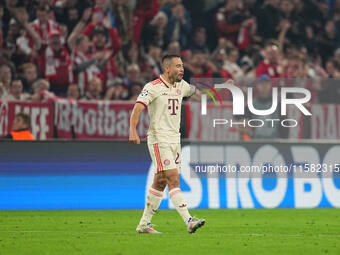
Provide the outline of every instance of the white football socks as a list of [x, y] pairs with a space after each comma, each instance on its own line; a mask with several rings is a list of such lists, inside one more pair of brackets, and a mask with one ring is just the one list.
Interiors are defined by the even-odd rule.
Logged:
[[163, 194], [163, 192], [152, 188], [153, 187], [150, 187], [146, 199], [145, 207], [142, 218], [141, 219], [139, 225], [145, 225], [151, 222], [151, 220], [153, 216], [156, 212], [162, 200]]
[[180, 215], [186, 224], [191, 216], [189, 213], [187, 206], [187, 204], [182, 193], [181, 192], [180, 188], [173, 188], [173, 189], [169, 191], [170, 198], [177, 211]]

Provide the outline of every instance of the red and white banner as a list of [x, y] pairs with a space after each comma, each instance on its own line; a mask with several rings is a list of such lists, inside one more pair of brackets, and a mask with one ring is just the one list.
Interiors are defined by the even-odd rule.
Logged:
[[29, 114], [31, 117], [31, 128], [33, 136], [38, 140], [44, 140], [53, 137], [53, 127], [54, 105], [53, 101], [43, 102], [31, 102], [9, 101], [0, 101], [0, 137], [7, 135], [11, 130], [12, 124], [16, 114], [22, 112]]
[[[80, 101], [73, 101], [65, 99], [57, 99], [55, 102], [55, 124], [58, 138], [63, 138], [68, 139], [72, 138], [83, 139], [110, 139], [127, 140], [129, 135], [129, 121], [132, 109], [134, 104], [125, 102], [90, 101], [92, 102]], [[140, 116], [139, 122], [137, 130], [141, 138], [145, 138], [148, 129], [149, 121], [147, 112], [143, 111]]]
[[[54, 127], [58, 138], [70, 139], [74, 138], [79, 139], [110, 139], [127, 140], [129, 133], [129, 120], [134, 103], [128, 102], [113, 102], [95, 101], [91, 102], [79, 101], [75, 101], [64, 99], [57, 99], [55, 101], [37, 102], [0, 101], [0, 137], [7, 135], [10, 131], [16, 113], [23, 112], [30, 114], [31, 118], [33, 136], [38, 140], [44, 140], [54, 137]], [[207, 115], [201, 116], [201, 104], [193, 102], [185, 105], [186, 109], [186, 116], [181, 120], [186, 122], [187, 137], [193, 141], [236, 141], [240, 140], [240, 124], [230, 127], [230, 125], [222, 125], [216, 128], [211, 128], [211, 124], [214, 118], [232, 120], [232, 105], [217, 105], [207, 104]], [[287, 118], [297, 120], [299, 125], [295, 128], [289, 128], [288, 133], [288, 139], [299, 139], [303, 138], [320, 139], [340, 139], [340, 105], [312, 105], [310, 109], [312, 116], [302, 116], [301, 112], [293, 107], [288, 108], [288, 114]], [[141, 138], [145, 138], [148, 129], [149, 119], [146, 110], [141, 113], [137, 130]]]
[[311, 110], [312, 115], [310, 119], [310, 139], [340, 139], [340, 105], [312, 105]]

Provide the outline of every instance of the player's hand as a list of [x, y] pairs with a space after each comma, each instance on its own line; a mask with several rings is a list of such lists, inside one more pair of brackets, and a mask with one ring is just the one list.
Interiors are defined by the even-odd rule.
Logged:
[[131, 143], [136, 144], [140, 144], [140, 138], [137, 133], [136, 131], [131, 132], [130, 130], [129, 141]]

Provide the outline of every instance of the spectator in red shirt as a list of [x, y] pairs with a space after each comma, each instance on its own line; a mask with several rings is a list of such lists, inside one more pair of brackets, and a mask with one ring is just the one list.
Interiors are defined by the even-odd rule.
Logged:
[[71, 62], [69, 53], [66, 47], [62, 44], [62, 40], [60, 31], [56, 30], [49, 33], [49, 37], [48, 44], [42, 44], [42, 40], [37, 43], [40, 44], [39, 51], [39, 55], [37, 59], [38, 65], [43, 76], [50, 81], [51, 89], [56, 95], [61, 96], [65, 96], [67, 90], [68, 84], [72, 82], [73, 78], [71, 66]]
[[[48, 36], [51, 31], [57, 31], [61, 32], [61, 27], [54, 20], [50, 18], [50, 14], [51, 10], [48, 5], [40, 5], [36, 11], [36, 19], [30, 24], [39, 36], [41, 39], [43, 44], [48, 44]], [[17, 40], [17, 45], [21, 52], [28, 56], [36, 57], [37, 53], [35, 52], [36, 50], [34, 46], [34, 42], [27, 32], [21, 35]], [[66, 38], [62, 38], [63, 43]]]
[[224, 38], [230, 41], [236, 46], [239, 33], [241, 27], [247, 27], [252, 24], [254, 24], [254, 19], [246, 16], [241, 8], [241, 2], [238, 0], [228, 0], [225, 6], [217, 11], [215, 18], [216, 27], [219, 38]]
[[143, 28], [146, 23], [152, 20], [152, 18], [156, 15], [159, 10], [159, 5], [158, 0], [138, 0], [137, 3], [136, 8], [133, 14], [132, 35], [133, 42], [137, 44], [138, 45], [140, 40], [140, 36]]
[[58, 30], [53, 30], [49, 32], [48, 37], [48, 41], [46, 45], [42, 39], [39, 35], [28, 22], [28, 18], [27, 14], [24, 10], [20, 9], [11, 9], [11, 12], [17, 21], [25, 30], [34, 43], [34, 47], [38, 50], [38, 55], [35, 59], [43, 77], [49, 80], [51, 84], [51, 90], [60, 95], [65, 95], [67, 88], [68, 84], [72, 81], [72, 76], [70, 59], [69, 54], [67, 48], [63, 45], [61, 36], [61, 32]]
[[87, 92], [88, 88], [89, 81], [99, 74], [99, 69], [96, 64], [98, 59], [98, 61], [103, 57], [102, 53], [90, 54], [89, 49], [90, 45], [87, 36], [82, 35], [77, 38], [75, 43], [75, 47], [72, 52], [71, 58], [71, 62], [74, 80], [78, 85], [81, 95], [83, 95]]
[[194, 51], [192, 57], [191, 65], [190, 63], [188, 66], [188, 72], [187, 76], [192, 76], [186, 79], [190, 80], [190, 78], [212, 78], [214, 72], [212, 64], [208, 61], [207, 62], [207, 58], [206, 53], [205, 53], [201, 51]]
[[51, 19], [49, 13], [50, 15], [51, 10], [49, 6], [47, 5], [43, 5], [39, 6], [36, 12], [36, 15], [37, 19], [35, 19], [32, 23], [33, 26], [37, 33], [38, 33], [40, 37], [43, 41], [43, 43], [47, 43], [47, 41], [49, 38], [49, 33], [56, 30], [61, 32], [61, 29], [59, 25], [52, 19]]
[[111, 80], [117, 76], [117, 70], [116, 63], [114, 57], [121, 49], [121, 40], [118, 33], [116, 28], [112, 27], [111, 21], [109, 17], [104, 19], [104, 26], [99, 26], [93, 21], [88, 24], [83, 31], [83, 34], [87, 36], [92, 39], [93, 46], [92, 50], [92, 54], [100, 53], [104, 55], [103, 56], [100, 62], [100, 66], [98, 66], [100, 70], [99, 76], [102, 81], [103, 85], [104, 92], [110, 85]]
[[101, 58], [103, 58], [103, 52], [100, 52], [92, 54], [90, 50], [91, 45], [87, 36], [82, 34], [81, 33], [85, 27], [92, 14], [92, 10], [90, 8], [86, 9], [80, 22], [76, 26], [69, 37], [67, 41], [69, 47], [72, 51], [71, 58], [71, 63], [73, 74], [73, 83], [78, 84], [78, 87], [82, 96], [86, 93], [88, 89], [88, 85], [89, 81], [99, 74], [100, 71], [98, 65]]
[[268, 75], [271, 78], [281, 78], [283, 70], [281, 65], [279, 61], [280, 59], [280, 55], [281, 53], [279, 47], [273, 42], [269, 42], [266, 47], [265, 50], [265, 57], [263, 61], [259, 63], [259, 64], [256, 68], [256, 77], [258, 77], [264, 74]]
[[[311, 93], [311, 98], [309, 102], [314, 103], [318, 102], [318, 92], [321, 88], [320, 83], [315, 81], [315, 79], [310, 79], [308, 72], [309, 68], [304, 59], [297, 55], [295, 56], [290, 56], [287, 60], [287, 64], [284, 70], [284, 78], [279, 85], [289, 87], [300, 87], [308, 89]], [[291, 96], [296, 99], [302, 95], [295, 94]]]

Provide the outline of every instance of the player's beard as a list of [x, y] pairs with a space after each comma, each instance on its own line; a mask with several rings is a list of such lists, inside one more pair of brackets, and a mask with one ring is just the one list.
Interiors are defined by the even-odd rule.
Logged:
[[183, 76], [182, 74], [176, 74], [175, 76], [174, 74], [174, 79], [172, 79], [176, 82], [180, 82], [182, 80]]

